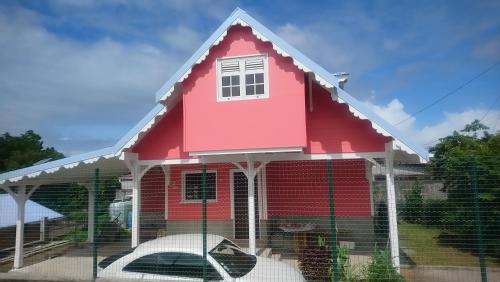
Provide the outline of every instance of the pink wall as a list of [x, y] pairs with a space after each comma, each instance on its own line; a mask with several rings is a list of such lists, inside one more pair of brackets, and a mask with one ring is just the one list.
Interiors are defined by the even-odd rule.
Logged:
[[[329, 216], [328, 187], [327, 161], [299, 161], [297, 162], [272, 162], [267, 165], [266, 170], [268, 201], [268, 216], [298, 215], [309, 216]], [[365, 177], [365, 165], [364, 160], [334, 160], [333, 165], [333, 179], [335, 203], [335, 215], [340, 216], [371, 216], [371, 208], [369, 182]]]
[[[201, 165], [178, 165], [171, 167], [170, 172], [171, 173], [170, 184], [168, 188], [168, 220], [201, 220], [201, 203], [182, 203], [182, 171], [201, 170]], [[207, 218], [210, 220], [230, 220], [231, 210], [229, 178], [230, 169], [234, 169], [234, 166], [230, 164], [207, 164], [207, 170], [216, 170], [217, 172], [216, 178], [217, 184], [217, 202], [207, 202]]]
[[[281, 147], [302, 147], [306, 145], [306, 137], [304, 87], [304, 73], [294, 66], [290, 58], [285, 58], [275, 52], [270, 43], [261, 42], [251, 32], [250, 28], [235, 26], [229, 29], [226, 37], [220, 44], [213, 47], [205, 60], [201, 64], [194, 67], [191, 74], [183, 83], [184, 114], [185, 132], [185, 147], [188, 152], [197, 151], [239, 149]], [[216, 59], [220, 57], [257, 54], [268, 53], [269, 77], [269, 87], [270, 97], [266, 99], [217, 102], [216, 73]]]
[[154, 167], [149, 170], [143, 177], [141, 181], [141, 211], [148, 212], [164, 212], [165, 208], [165, 176], [161, 167]]
[[349, 110], [347, 105], [333, 101], [329, 93], [316, 83], [313, 83], [313, 111], [309, 112], [309, 97], [307, 100], [307, 146], [304, 150], [305, 153], [329, 153], [352, 152], [383, 152], [385, 143], [392, 140], [379, 134], [373, 129], [368, 121], [356, 118]]
[[189, 158], [188, 154], [184, 151], [183, 144], [183, 110], [182, 101], [181, 101], [172, 109], [158, 122], [156, 126], [149, 131], [133, 148], [133, 152], [138, 153], [140, 160], [145, 160], [152, 159], [156, 160], [165, 159]]

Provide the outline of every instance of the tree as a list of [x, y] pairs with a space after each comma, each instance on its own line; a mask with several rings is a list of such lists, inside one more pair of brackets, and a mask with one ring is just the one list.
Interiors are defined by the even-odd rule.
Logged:
[[423, 211], [424, 205], [424, 201], [422, 193], [422, 186], [417, 180], [413, 185], [410, 191], [404, 198], [404, 204], [402, 210], [402, 215], [405, 220], [412, 223], [418, 223], [422, 221]]
[[[486, 131], [488, 128], [476, 120], [459, 132], [455, 131], [452, 135], [442, 138], [439, 143], [430, 149], [434, 156], [429, 165], [432, 176], [443, 181], [444, 189], [447, 193], [447, 210], [443, 226], [462, 242], [470, 242], [463, 246], [467, 248], [475, 248], [475, 241], [470, 239], [475, 238], [475, 223], [473, 215], [473, 203], [474, 195], [471, 189], [471, 162], [475, 163], [479, 194], [481, 220], [485, 242], [490, 253], [500, 257], [500, 239], [499, 235], [500, 219], [500, 136], [499, 132], [491, 134]], [[479, 134], [482, 130], [484, 134]]]
[[63, 158], [65, 156], [52, 147], [48, 147], [44, 148], [42, 138], [32, 130], [29, 130], [19, 136], [13, 136], [8, 133], [0, 134], [0, 173], [18, 169], [30, 166], [39, 161], [46, 159], [54, 160]]

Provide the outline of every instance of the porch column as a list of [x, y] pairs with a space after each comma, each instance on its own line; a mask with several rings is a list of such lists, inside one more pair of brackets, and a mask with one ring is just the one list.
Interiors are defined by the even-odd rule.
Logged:
[[239, 162], [232, 162], [237, 167], [244, 173], [247, 178], [248, 192], [248, 219], [249, 241], [249, 253], [255, 256], [256, 252], [256, 239], [255, 224], [256, 220], [255, 215], [255, 177], [258, 173], [266, 164], [270, 162], [271, 158], [270, 156], [263, 160], [259, 160], [260, 164], [256, 169], [255, 166], [255, 162], [253, 156], [246, 154], [246, 162], [247, 164], [245, 169]]
[[132, 247], [137, 247], [140, 241], [140, 223], [141, 193], [141, 180], [139, 171], [139, 167], [135, 161], [131, 171], [132, 175], [133, 182], [132, 205], [132, 238], [131, 243]]
[[25, 211], [25, 206], [26, 202], [33, 193], [34, 191], [38, 189], [39, 185], [33, 186], [31, 190], [26, 194], [26, 184], [17, 186], [17, 194], [10, 188], [6, 186], [0, 186], [4, 190], [15, 200], [17, 208], [16, 233], [15, 246], [14, 261], [13, 268], [16, 269], [23, 267], [24, 251], [24, 233]]
[[131, 247], [137, 247], [140, 242], [140, 220], [141, 198], [141, 180], [145, 173], [153, 166], [151, 165], [141, 165], [138, 159], [137, 154], [133, 153], [124, 153], [124, 159], [125, 163], [131, 172], [133, 185], [132, 194], [132, 230]]
[[16, 234], [15, 246], [14, 263], [13, 268], [16, 269], [23, 267], [24, 251], [24, 231], [25, 209], [25, 205], [27, 198], [25, 193], [26, 187], [21, 185], [18, 189], [17, 196], [14, 198], [16, 202], [17, 206]]
[[385, 170], [387, 193], [388, 219], [389, 221], [389, 237], [392, 263], [399, 273], [400, 270], [399, 243], [398, 235], [397, 216], [396, 203], [395, 186], [394, 181], [393, 162], [394, 158], [393, 143], [388, 141], [385, 146], [385, 164], [386, 172]]
[[88, 232], [87, 237], [88, 235], [87, 241], [91, 243], [93, 243], [94, 239], [94, 227], [95, 221], [94, 223], [95, 213], [95, 190], [92, 184], [87, 184], [86, 187], [88, 191]]
[[256, 174], [254, 166], [254, 162], [252, 158], [247, 156], [247, 170], [248, 192], [248, 213], [249, 229], [248, 227], [249, 233], [249, 250], [250, 254], [255, 255], [256, 253], [256, 245], [255, 222], [255, 188], [254, 179]]

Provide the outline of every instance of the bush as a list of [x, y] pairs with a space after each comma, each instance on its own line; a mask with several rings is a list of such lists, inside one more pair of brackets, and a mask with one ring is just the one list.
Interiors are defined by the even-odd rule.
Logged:
[[[332, 258], [331, 247], [327, 242], [328, 234], [322, 233], [311, 233], [311, 239], [303, 252], [299, 257], [299, 267], [307, 281], [329, 281], [333, 279], [334, 264]], [[340, 278], [341, 281], [362, 281], [361, 277], [356, 273], [353, 270], [350, 265], [349, 250], [344, 247], [337, 246], [337, 261]]]
[[421, 222], [422, 218], [422, 214], [424, 202], [422, 194], [422, 187], [418, 181], [413, 184], [411, 191], [405, 196], [403, 207], [401, 212], [404, 219], [408, 222], [413, 223], [417, 223]]
[[429, 226], [443, 226], [445, 222], [447, 210], [447, 204], [446, 200], [428, 199], [424, 201], [423, 208], [423, 212], [421, 222]]
[[389, 253], [389, 251], [376, 248], [375, 249], [371, 257], [370, 263], [365, 270], [365, 278], [361, 280], [370, 281], [384, 281], [393, 282], [406, 281], [402, 275], [398, 273], [392, 265]]
[[311, 281], [328, 281], [330, 276], [331, 253], [330, 249], [325, 240], [326, 236], [323, 234], [311, 234], [311, 238], [303, 251], [299, 256], [299, 267], [306, 280]]

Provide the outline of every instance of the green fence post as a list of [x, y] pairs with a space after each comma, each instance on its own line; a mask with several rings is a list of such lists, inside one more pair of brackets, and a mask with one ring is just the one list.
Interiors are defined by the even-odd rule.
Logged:
[[92, 226], [93, 230], [93, 241], [92, 248], [93, 264], [92, 262], [93, 268], [93, 279], [95, 280], [97, 277], [97, 248], [98, 244], [97, 227], [97, 218], [98, 218], [97, 214], [99, 210], [98, 199], [97, 194], [98, 196], [99, 190], [100, 181], [99, 178], [99, 168], [95, 168], [94, 189], [95, 192], [93, 193], [94, 201], [94, 211], [93, 215], [94, 225]]
[[206, 164], [203, 164], [202, 167], [202, 222], [202, 226], [203, 248], [203, 281], [207, 281], [207, 219], [206, 192]]
[[481, 274], [481, 282], [487, 282], [487, 276], [485, 258], [485, 253], [483, 241], [481, 220], [480, 215], [480, 207], [478, 187], [477, 178], [477, 173], [476, 162], [474, 158], [471, 158], [469, 165], [469, 171], [471, 178], [471, 189], [473, 194], [474, 208], [474, 214], [476, 234], [476, 239], [478, 243], [479, 254], [479, 258]]
[[340, 281], [339, 273], [337, 249], [337, 241], [336, 226], [335, 211], [334, 198], [333, 183], [332, 160], [328, 160], [328, 182], [329, 198], [330, 218], [331, 240], [332, 247], [331, 245], [333, 268], [333, 281], [337, 282]]

